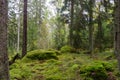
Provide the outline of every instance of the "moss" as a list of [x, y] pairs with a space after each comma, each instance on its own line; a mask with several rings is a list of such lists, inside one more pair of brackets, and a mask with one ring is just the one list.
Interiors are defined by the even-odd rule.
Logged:
[[[24, 64], [16, 63], [11, 66], [9, 67], [12, 67], [10, 71], [11, 79], [13, 80], [17, 80], [15, 79], [20, 80], [26, 80], [30, 75], [31, 77], [31, 74], [29, 68]], [[19, 66], [18, 67], [18, 65], [19, 65]]]
[[79, 69], [79, 65], [77, 64], [73, 64], [71, 68], [71, 70], [75, 71], [75, 70]]
[[53, 49], [48, 49], [48, 51], [50, 51], [55, 52], [57, 55], [61, 55], [61, 52], [57, 50]]
[[[30, 52], [21, 60], [16, 60], [15, 63], [10, 66], [10, 70], [11, 80], [114, 80], [116, 79], [111, 79], [111, 76], [114, 77], [114, 75], [118, 77], [119, 76], [117, 68], [117, 60], [113, 60], [113, 59], [106, 62], [107, 61], [97, 61], [92, 58], [86, 54], [71, 54], [67, 52], [67, 53], [59, 55], [55, 52], [57, 51], [50, 49], [52, 50], [35, 50]], [[46, 58], [42, 60], [39, 60], [41, 59], [35, 57], [35, 59], [27, 58], [28, 55], [37, 54], [42, 54], [46, 52], [50, 53], [48, 52], [54, 52], [55, 56], [59, 57], [59, 60], [57, 60], [53, 58], [48, 58], [46, 61]], [[100, 60], [104, 57], [108, 55], [108, 54], [103, 53], [105, 54], [96, 54], [97, 57], [98, 55], [101, 59]], [[116, 69], [116, 73], [113, 72], [115, 71]], [[114, 71], [113, 70], [114, 68]]]
[[62, 62], [57, 60], [51, 59], [45, 62], [48, 64], [58, 65], [62, 64]]
[[10, 76], [12, 80], [17, 79], [18, 80], [22, 80], [22, 76], [20, 75], [21, 73], [20, 69], [13, 69], [10, 71], [10, 75], [12, 76]]
[[80, 72], [81, 75], [87, 78], [92, 78], [94, 80], [106, 80], [108, 77], [107, 72], [112, 71], [113, 70], [111, 64], [110, 64], [106, 62], [105, 62], [101, 61], [103, 62], [97, 61], [99, 62], [95, 62], [88, 65], [83, 65], [85, 66], [81, 67]]
[[114, 69], [113, 70], [113, 65], [110, 63], [103, 61], [105, 62], [101, 62], [101, 63], [104, 67], [106, 70], [107, 71], [113, 71]]
[[28, 58], [34, 60], [41, 60], [54, 59], [58, 59], [57, 54], [53, 51], [49, 51], [39, 50], [35, 50], [30, 52], [25, 56]]
[[50, 78], [46, 78], [46, 80], [61, 80], [61, 78], [57, 77], [48, 77]]
[[69, 54], [69, 52], [72, 53], [76, 52], [74, 48], [70, 46], [66, 45], [67, 46], [64, 46], [59, 50], [64, 53], [68, 52]]

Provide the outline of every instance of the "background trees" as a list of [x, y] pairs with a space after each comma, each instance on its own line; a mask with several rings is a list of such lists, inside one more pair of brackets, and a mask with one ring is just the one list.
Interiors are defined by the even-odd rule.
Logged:
[[[28, 35], [27, 33], [28, 39], [28, 47], [27, 45], [28, 51], [39, 48], [52, 48], [61, 49], [59, 48], [65, 45], [70, 45], [75, 48], [78, 49], [85, 49], [90, 51], [90, 53], [96, 49], [102, 51], [106, 48], [112, 48], [113, 46], [113, 36], [113, 18], [114, 4], [115, 6], [114, 1], [110, 0], [98, 0], [100, 1], [95, 0], [91, 1], [92, 0], [81, 0], [83, 1], [75, 0], [77, 1], [71, 0], [65, 0], [57, 1], [53, 0], [49, 1], [37, 0], [38, 1], [30, 0], [32, 1], [28, 1]], [[22, 29], [22, 14], [17, 14], [23, 12], [23, 7], [22, 9], [23, 3], [19, 1], [19, 7], [17, 2], [16, 4], [15, 1], [11, 2], [10, 0], [9, 5], [9, 25], [8, 29], [9, 33], [8, 37], [9, 39], [9, 49], [10, 53], [14, 53], [19, 48], [19, 52], [21, 52], [22, 40], [22, 31], [18, 31]], [[21, 23], [20, 27], [17, 26]], [[19, 44], [20, 48], [18, 47]], [[17, 27], [19, 28], [18, 30]]]

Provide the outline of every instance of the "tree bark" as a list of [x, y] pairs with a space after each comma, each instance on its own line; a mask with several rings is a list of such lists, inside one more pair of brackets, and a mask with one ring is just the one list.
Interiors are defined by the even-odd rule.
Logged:
[[17, 21], [18, 21], [17, 25], [18, 25], [17, 38], [17, 53], [19, 53], [20, 47], [20, 25], [21, 27], [20, 20], [20, 0], [18, 3], [19, 10], [18, 11], [18, 16]]
[[68, 41], [70, 41], [70, 45], [73, 46], [73, 42], [74, 44], [73, 39], [73, 24], [74, 20], [73, 22], [74, 14], [74, 0], [71, 0], [71, 16], [70, 14], [71, 19], [70, 28], [70, 35], [69, 36], [70, 40]]
[[7, 27], [8, 13], [8, 4], [7, 0], [0, 0], [0, 80], [9, 80], [9, 65], [7, 51]]
[[115, 13], [115, 26], [114, 33], [115, 31], [114, 36], [115, 34], [114, 38], [114, 42], [115, 54], [118, 61], [119, 72], [120, 70], [120, 0], [116, 0], [115, 4], [116, 2]]
[[22, 52], [22, 57], [24, 57], [27, 53], [27, 0], [24, 0], [24, 10], [23, 14], [24, 12], [23, 19], [23, 39]]
[[101, 17], [101, 13], [99, 13], [98, 20], [98, 47], [100, 51], [101, 52], [103, 48], [102, 45], [103, 35], [102, 24]]
[[94, 0], [90, 0], [89, 3], [90, 8], [89, 11], [89, 49], [90, 53], [93, 53], [93, 10], [92, 9], [94, 4]]

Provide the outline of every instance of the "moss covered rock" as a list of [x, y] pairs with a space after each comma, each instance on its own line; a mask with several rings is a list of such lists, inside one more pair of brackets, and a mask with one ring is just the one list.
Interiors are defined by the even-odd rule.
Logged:
[[80, 74], [86, 79], [84, 80], [90, 80], [87, 78], [91, 78], [93, 80], [107, 80], [109, 76], [108, 77], [108, 72], [113, 70], [112, 66], [110, 66], [112, 65], [107, 62], [105, 62], [101, 61], [103, 62], [97, 61], [99, 62], [94, 62], [88, 65], [86, 65], [82, 66], [80, 70]]
[[41, 60], [54, 59], [58, 59], [56, 52], [52, 51], [39, 50], [35, 50], [30, 52], [25, 56], [28, 58], [34, 60]]
[[72, 47], [67, 45], [65, 46], [63, 46], [60, 50], [61, 52], [66, 53], [66, 52], [73, 53], [77, 51]]

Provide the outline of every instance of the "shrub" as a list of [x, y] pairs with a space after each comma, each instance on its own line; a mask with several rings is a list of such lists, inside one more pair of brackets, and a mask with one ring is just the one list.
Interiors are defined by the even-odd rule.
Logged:
[[82, 68], [81, 66], [80, 73], [85, 79], [86, 80], [88, 78], [90, 78], [94, 80], [106, 80], [108, 77], [108, 73], [107, 75], [108, 72], [113, 70], [112, 66], [110, 66], [112, 65], [106, 62], [95, 62], [88, 65], [84, 65]]
[[69, 53], [76, 52], [75, 49], [70, 46], [66, 45], [67, 46], [64, 46], [59, 50], [64, 53], [67, 52], [71, 52]]
[[36, 50], [29, 52], [26, 57], [33, 60], [41, 60], [54, 59], [58, 59], [58, 58], [55, 52], [53, 51], [49, 51], [39, 50]]

